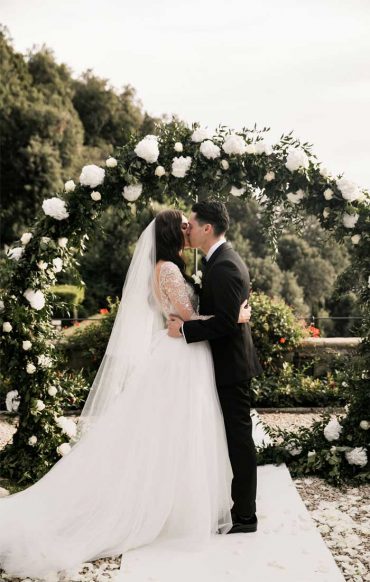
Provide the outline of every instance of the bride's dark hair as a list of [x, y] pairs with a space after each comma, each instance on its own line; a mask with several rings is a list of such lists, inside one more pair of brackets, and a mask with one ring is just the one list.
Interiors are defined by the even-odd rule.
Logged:
[[170, 261], [176, 264], [179, 268], [185, 279], [192, 282], [192, 280], [186, 273], [186, 264], [179, 252], [184, 250], [185, 242], [184, 235], [182, 231], [182, 214], [179, 210], [171, 209], [160, 212], [155, 219], [156, 256], [156, 262], [161, 260], [166, 261]]

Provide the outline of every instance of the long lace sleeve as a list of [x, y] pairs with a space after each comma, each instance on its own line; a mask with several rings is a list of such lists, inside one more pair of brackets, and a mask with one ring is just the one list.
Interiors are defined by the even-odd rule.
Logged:
[[169, 309], [170, 309], [184, 321], [200, 319], [207, 319], [213, 316], [199, 316], [192, 303], [189, 288], [178, 266], [171, 262], [164, 262], [161, 267], [159, 277], [159, 287], [162, 298], [165, 299]]

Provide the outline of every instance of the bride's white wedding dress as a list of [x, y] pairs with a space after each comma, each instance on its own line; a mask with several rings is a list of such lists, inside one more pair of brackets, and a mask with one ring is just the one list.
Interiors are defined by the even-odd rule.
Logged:
[[[222, 415], [215, 384], [211, 352], [207, 342], [187, 344], [183, 338], [171, 339], [163, 327], [153, 335], [149, 353], [125, 387], [95, 424], [45, 476], [28, 489], [0, 500], [0, 564], [9, 574], [42, 578], [50, 574], [76, 568], [84, 562], [121, 553], [157, 540], [170, 540], [181, 547], [199, 547], [219, 530], [225, 534], [231, 526], [231, 482], [232, 476]], [[183, 278], [177, 266], [172, 263], [163, 263], [157, 297], [164, 319], [170, 313], [176, 313], [183, 317], [197, 317], [197, 298], [192, 288]]]

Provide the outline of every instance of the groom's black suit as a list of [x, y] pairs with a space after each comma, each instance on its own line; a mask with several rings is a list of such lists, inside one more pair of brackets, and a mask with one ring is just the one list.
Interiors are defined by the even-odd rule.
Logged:
[[250, 415], [250, 379], [260, 374], [262, 370], [254, 347], [249, 324], [238, 324], [240, 305], [250, 294], [250, 280], [248, 270], [241, 258], [233, 249], [230, 243], [225, 242], [213, 252], [203, 271], [202, 286], [200, 297], [200, 315], [214, 315], [211, 319], [187, 321], [183, 326], [183, 332], [187, 343], [209, 340], [213, 356], [216, 382], [224, 418], [230, 458], [234, 476], [232, 487], [232, 496], [236, 513], [242, 516], [250, 516], [256, 512], [256, 454], [252, 434], [252, 423]]

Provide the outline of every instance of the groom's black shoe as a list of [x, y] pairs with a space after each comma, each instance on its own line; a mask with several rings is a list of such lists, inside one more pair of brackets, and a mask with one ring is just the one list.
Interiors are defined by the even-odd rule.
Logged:
[[232, 514], [233, 524], [232, 528], [227, 532], [228, 534], [235, 533], [248, 533], [257, 531], [258, 520], [255, 514], [248, 518], [244, 518], [238, 515], [232, 511], [231, 514]]

